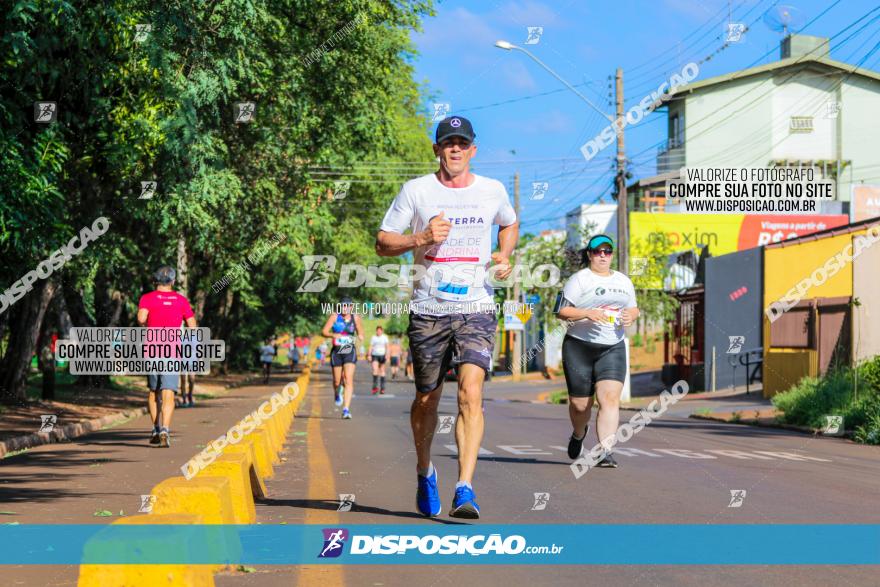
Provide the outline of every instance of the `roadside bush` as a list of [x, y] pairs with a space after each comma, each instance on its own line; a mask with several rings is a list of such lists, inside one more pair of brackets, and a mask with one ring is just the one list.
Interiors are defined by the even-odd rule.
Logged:
[[880, 355], [858, 366], [858, 390], [855, 396], [856, 371], [849, 368], [843, 368], [832, 371], [819, 378], [805, 377], [788, 391], [775, 395], [771, 402], [784, 413], [779, 420], [785, 423], [822, 429], [826, 424], [826, 415], [843, 415], [845, 428], [854, 432], [854, 437], [859, 443], [880, 444]]

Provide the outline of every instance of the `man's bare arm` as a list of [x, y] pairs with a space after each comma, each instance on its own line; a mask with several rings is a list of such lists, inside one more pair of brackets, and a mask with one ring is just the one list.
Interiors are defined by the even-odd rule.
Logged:
[[402, 235], [397, 233], [383, 231], [379, 231], [376, 242], [375, 249], [378, 255], [385, 257], [399, 256], [416, 248], [427, 244], [423, 239], [422, 233]]
[[376, 251], [379, 256], [397, 256], [410, 251], [418, 247], [441, 243], [446, 240], [451, 229], [451, 223], [445, 219], [445, 211], [432, 218], [424, 231], [407, 235], [384, 231], [379, 231], [376, 243]]
[[510, 259], [509, 258], [515, 250], [519, 235], [519, 222], [516, 222], [510, 225], [501, 227], [500, 226], [498, 235], [499, 245], [499, 251], [503, 257]]

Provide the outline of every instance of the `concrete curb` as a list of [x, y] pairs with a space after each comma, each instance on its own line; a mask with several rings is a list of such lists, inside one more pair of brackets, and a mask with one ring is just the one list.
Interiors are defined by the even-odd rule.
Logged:
[[[178, 477], [167, 478], [153, 488], [150, 494], [155, 497], [152, 508], [143, 523], [183, 515], [189, 515], [205, 524], [253, 524], [255, 520], [255, 498], [265, 497], [266, 492], [264, 480], [273, 476], [272, 464], [281, 462], [280, 454], [298, 408], [307, 392], [311, 364], [295, 379], [300, 391], [292, 400], [282, 406], [266, 420], [231, 446], [228, 455], [221, 453], [215, 460], [195, 474], [192, 478]], [[128, 565], [110, 565], [120, 578], [120, 584], [214, 585], [213, 573], [226, 567], [222, 564], [194, 565], [173, 565], [165, 564], [145, 565], [132, 564]], [[102, 586], [100, 572], [102, 565], [81, 565], [78, 586], [83, 587]], [[229, 561], [240, 558], [241, 544], [230, 543], [222, 546]], [[194, 569], [200, 573], [198, 577], [188, 577], [184, 574]]]
[[788, 430], [825, 438], [832, 438], [848, 440], [852, 440], [853, 431], [845, 431], [845, 433], [837, 436], [824, 434], [819, 430], [807, 427], [787, 424], [762, 422], [753, 420], [748, 420], [732, 421], [706, 414], [691, 414], [688, 418], [705, 420], [731, 424], [780, 429]]
[[55, 427], [52, 432], [40, 432], [13, 438], [0, 442], [0, 459], [9, 453], [37, 446], [71, 440], [90, 433], [98, 431], [110, 425], [121, 423], [135, 417], [139, 417], [147, 412], [146, 406], [89, 420], [82, 421]]

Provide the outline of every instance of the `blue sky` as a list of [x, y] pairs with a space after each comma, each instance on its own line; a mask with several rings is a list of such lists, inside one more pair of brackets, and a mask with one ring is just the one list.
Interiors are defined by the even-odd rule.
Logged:
[[[520, 170], [523, 232], [563, 227], [565, 213], [580, 204], [594, 202], [604, 194], [604, 202], [611, 202], [613, 144], [587, 164], [578, 149], [609, 122], [523, 53], [498, 49], [493, 43], [500, 38], [528, 49], [604, 111], [613, 113], [613, 89], [608, 78], [618, 66], [623, 68], [627, 109], [684, 66], [716, 52], [723, 44], [730, 6], [733, 21], [750, 25], [743, 40], [714, 55], [712, 59], [700, 65], [699, 80], [778, 59], [782, 33], [773, 30], [761, 19], [766, 10], [785, 5], [795, 7], [794, 29], [805, 26], [803, 34], [831, 37], [878, 6], [875, 0], [801, 0], [795, 4], [764, 0], [706, 0], [606, 1], [454, 0], [437, 2], [437, 16], [424, 20], [423, 31], [412, 38], [420, 54], [416, 61], [416, 80], [423, 82], [432, 99], [426, 100], [425, 108], [433, 111], [432, 102], [446, 102], [474, 123], [478, 148], [475, 172], [497, 178], [512, 187], [514, 170]], [[656, 145], [667, 137], [665, 108], [626, 129], [626, 146], [635, 178], [653, 175]], [[832, 58], [855, 64], [880, 43], [880, 12], [876, 12], [831, 41]], [[531, 201], [532, 181], [548, 181], [551, 189], [543, 200]], [[529, 27], [544, 27], [538, 44], [525, 45]], [[880, 51], [874, 52], [862, 66], [876, 70], [880, 65]], [[860, 33], [841, 43], [862, 25], [867, 25]]]

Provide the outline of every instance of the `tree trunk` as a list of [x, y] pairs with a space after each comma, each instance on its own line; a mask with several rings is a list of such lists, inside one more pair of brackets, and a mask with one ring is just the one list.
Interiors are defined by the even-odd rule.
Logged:
[[36, 349], [37, 341], [45, 312], [57, 288], [55, 281], [40, 280], [28, 294], [15, 305], [15, 314], [9, 319], [11, 327], [9, 345], [0, 367], [0, 402], [11, 404], [22, 404], [26, 402], [27, 377], [29, 372], [31, 359]]
[[83, 293], [75, 289], [74, 284], [68, 279], [64, 279], [62, 283], [64, 299], [67, 311], [74, 326], [79, 327], [92, 327], [94, 325], [86, 310], [83, 300]]

